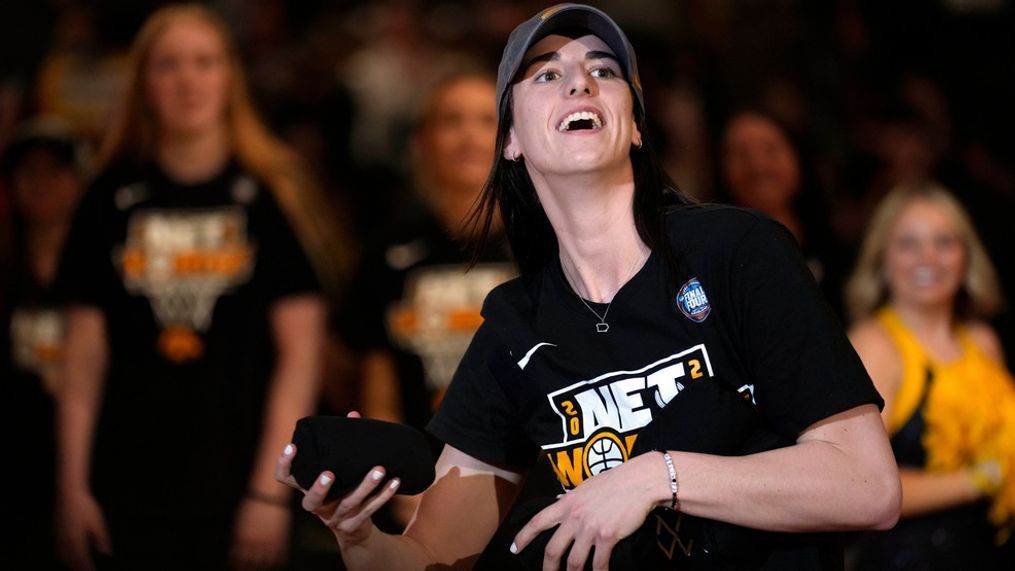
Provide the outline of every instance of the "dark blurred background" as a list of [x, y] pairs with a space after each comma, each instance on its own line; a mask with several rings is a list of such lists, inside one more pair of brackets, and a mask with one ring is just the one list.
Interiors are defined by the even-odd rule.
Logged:
[[[733, 112], [744, 107], [765, 109], [789, 129], [801, 148], [820, 209], [809, 215], [833, 234], [838, 263], [846, 267], [871, 208], [890, 186], [913, 178], [940, 178], [970, 209], [1010, 292], [1012, 277], [1005, 246], [1015, 187], [1013, 124], [1015, 33], [1011, 3], [1004, 0], [863, 1], [721, 0], [592, 1], [612, 14], [629, 34], [639, 54], [653, 134], [672, 174], [684, 190], [703, 200], [727, 198], [720, 173], [724, 124]], [[546, 2], [485, 0], [476, 2], [224, 0], [210, 3], [227, 17], [240, 44], [259, 107], [274, 129], [308, 159], [332, 196], [350, 237], [361, 240], [400, 199], [406, 184], [408, 135], [418, 95], [446, 70], [465, 64], [494, 68], [508, 31]], [[128, 44], [142, 22], [161, 2], [100, 0], [89, 2], [60, 0], [5, 2], [0, 12], [0, 150], [20, 120], [41, 114], [62, 115], [85, 137], [97, 144], [122, 85]], [[0, 205], [0, 221], [10, 208]]]

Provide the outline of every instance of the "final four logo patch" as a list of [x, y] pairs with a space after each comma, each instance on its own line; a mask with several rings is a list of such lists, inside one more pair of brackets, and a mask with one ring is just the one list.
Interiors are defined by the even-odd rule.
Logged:
[[690, 278], [681, 288], [677, 296], [677, 304], [682, 313], [688, 318], [697, 323], [701, 323], [707, 318], [710, 313], [711, 309], [710, 303], [704, 290], [697, 278]]

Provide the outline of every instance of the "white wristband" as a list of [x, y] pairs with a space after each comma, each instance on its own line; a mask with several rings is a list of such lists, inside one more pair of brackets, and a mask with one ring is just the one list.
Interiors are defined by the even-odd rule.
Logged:
[[670, 487], [672, 498], [668, 509], [677, 510], [678, 506], [678, 498], [677, 496], [679, 487], [678, 486], [677, 474], [671, 457], [668, 452], [663, 452], [663, 458], [666, 464], [670, 479]]

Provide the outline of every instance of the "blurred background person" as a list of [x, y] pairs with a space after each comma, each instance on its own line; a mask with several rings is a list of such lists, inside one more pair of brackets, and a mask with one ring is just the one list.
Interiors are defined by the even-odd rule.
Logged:
[[34, 494], [26, 494], [21, 487], [4, 487], [4, 513], [17, 523], [12, 532], [3, 535], [3, 552], [17, 561], [33, 561], [33, 569], [55, 568], [53, 529], [55, 451], [54, 432], [54, 397], [59, 388], [64, 356], [63, 345], [64, 323], [63, 309], [54, 297], [52, 289], [59, 257], [82, 187], [82, 171], [87, 152], [66, 123], [55, 117], [39, 117], [21, 126], [0, 162], [0, 172], [13, 212], [11, 224], [13, 251], [11, 263], [0, 274], [0, 298], [3, 302], [0, 312], [0, 400], [3, 434], [18, 436], [9, 438], [10, 454], [31, 471]]
[[98, 174], [79, 207], [61, 265], [58, 287], [68, 302], [66, 376], [59, 400], [59, 538], [64, 558], [75, 569], [91, 569], [95, 553], [129, 569], [242, 568], [267, 568], [284, 563], [289, 542], [290, 496], [273, 481], [274, 456], [289, 438], [296, 419], [314, 411], [326, 314], [322, 285], [329, 289], [338, 279], [330, 261], [339, 248], [313, 186], [295, 156], [268, 132], [252, 109], [238, 56], [223, 21], [200, 5], [176, 5], [159, 10], [149, 18], [135, 38], [127, 92], [98, 158]]
[[[422, 101], [411, 140], [413, 193], [387, 221], [366, 247], [363, 266], [341, 327], [349, 346], [362, 354], [361, 412], [367, 417], [405, 423], [421, 429], [427, 424], [481, 320], [480, 309], [489, 290], [516, 275], [505, 244], [482, 252], [476, 264], [466, 271], [470, 259], [469, 238], [461, 227], [483, 186], [493, 160], [497, 119], [494, 78], [476, 70], [449, 75]], [[415, 504], [399, 497], [392, 507], [395, 526], [405, 526]]]
[[841, 250], [830, 230], [828, 209], [811, 161], [789, 128], [773, 115], [757, 109], [743, 109], [730, 116], [723, 129], [721, 139], [719, 200], [759, 210], [782, 224], [796, 237], [808, 266], [833, 308], [841, 309], [841, 286], [846, 270]]
[[1011, 569], [1015, 563], [1010, 532], [1015, 524], [1015, 385], [1004, 365], [998, 338], [983, 320], [999, 310], [1001, 299], [995, 271], [965, 212], [943, 187], [926, 183], [899, 187], [889, 193], [876, 211], [866, 233], [856, 271], [848, 284], [848, 306], [857, 323], [851, 330], [852, 341], [886, 403], [883, 415], [900, 469], [903, 491], [902, 518], [894, 530], [872, 535], [861, 553], [858, 569]]

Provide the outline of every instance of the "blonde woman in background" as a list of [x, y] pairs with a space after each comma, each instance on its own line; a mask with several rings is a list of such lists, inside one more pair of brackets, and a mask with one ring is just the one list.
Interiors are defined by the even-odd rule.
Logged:
[[999, 310], [1001, 299], [995, 271], [965, 212], [949, 192], [934, 183], [894, 189], [882, 202], [870, 223], [857, 267], [847, 287], [847, 303], [856, 323], [849, 335], [886, 403], [882, 412], [899, 466], [903, 488], [902, 519], [894, 530], [875, 535], [863, 551], [862, 568], [906, 569], [1011, 568], [1010, 547], [996, 548], [1009, 534], [1015, 510], [1015, 386], [1004, 365], [999, 340], [985, 320]]
[[59, 286], [70, 305], [67, 330], [67, 377], [59, 401], [58, 533], [63, 557], [73, 569], [89, 569], [106, 557], [129, 569], [271, 568], [285, 561], [291, 517], [288, 491], [273, 481], [274, 459], [296, 420], [314, 410], [326, 311], [322, 289], [335, 284], [336, 272], [330, 262], [338, 252], [324, 208], [295, 156], [268, 132], [253, 110], [236, 50], [224, 23], [209, 9], [196, 5], [167, 6], [150, 17], [135, 39], [128, 90], [99, 158], [99, 171], [78, 212], [60, 270]]

